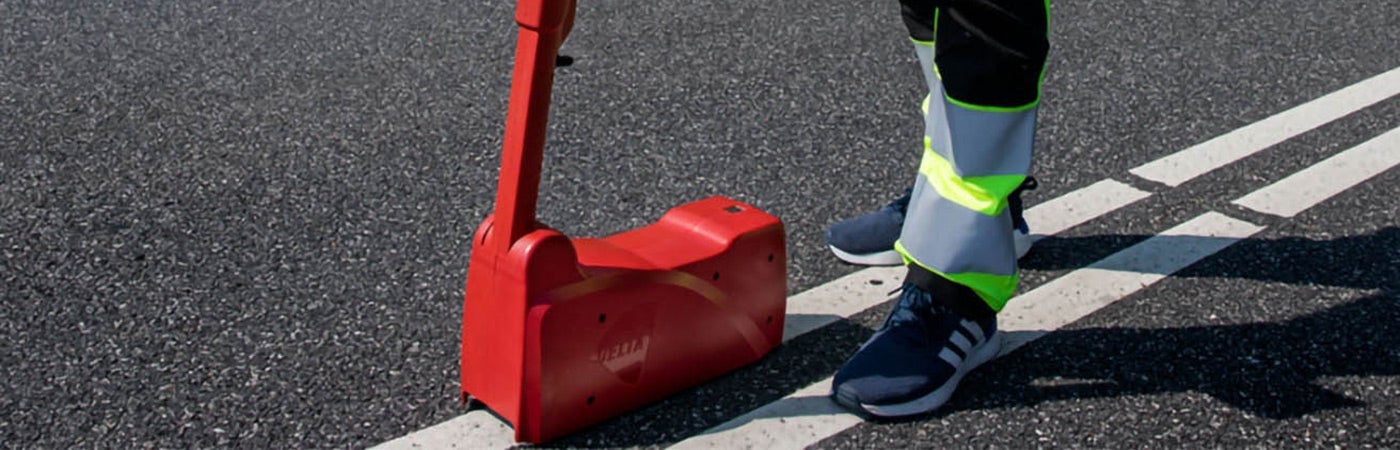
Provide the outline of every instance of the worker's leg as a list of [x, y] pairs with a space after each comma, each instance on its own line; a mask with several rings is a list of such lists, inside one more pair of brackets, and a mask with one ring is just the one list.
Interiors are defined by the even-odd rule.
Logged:
[[1012, 295], [1017, 283], [1017, 268], [1008, 198], [1024, 181], [1031, 162], [1036, 113], [1047, 50], [1048, 4], [1040, 0], [960, 0], [943, 9], [927, 8], [913, 0], [905, 0], [905, 15], [930, 92], [924, 104], [926, 120], [923, 157], [896, 249], [910, 269], [899, 300], [886, 323], [835, 377], [834, 396], [840, 403], [882, 416], [922, 413], [939, 407], [951, 394], [963, 374], [994, 356], [1000, 347], [995, 332], [995, 315]]
[[1037, 107], [1046, 54], [1047, 6], [1040, 0], [955, 1], [956, 6], [935, 12], [934, 42], [914, 41], [930, 92], [924, 104], [926, 120], [923, 157], [897, 249], [926, 290], [948, 281], [969, 287], [977, 296], [946, 299], [966, 315], [983, 316], [1000, 310], [1016, 288], [1016, 268], [1007, 198], [1023, 181], [1031, 163]]

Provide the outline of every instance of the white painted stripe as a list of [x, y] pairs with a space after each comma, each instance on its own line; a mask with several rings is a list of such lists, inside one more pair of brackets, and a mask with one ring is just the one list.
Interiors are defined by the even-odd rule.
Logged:
[[[788, 340], [856, 314], [889, 300], [889, 292], [899, 287], [906, 271], [905, 267], [873, 267], [860, 270], [788, 298], [783, 340]], [[1026, 211], [1025, 216], [1037, 234], [1034, 238], [1053, 235], [1145, 198], [1151, 194], [1113, 180], [1104, 180], [1040, 204]], [[513, 440], [513, 430], [494, 416], [483, 411], [474, 411], [383, 444], [382, 448], [410, 448], [421, 443], [483, 443], [477, 448], [507, 448]], [[429, 445], [436, 448], [444, 445]]]
[[1264, 188], [1237, 199], [1234, 203], [1261, 212], [1284, 217], [1291, 217], [1349, 188], [1400, 164], [1400, 128], [1396, 128], [1320, 162]]
[[938, 357], [954, 367], [957, 367], [962, 362], [963, 358], [949, 348], [945, 347], [939, 352]]
[[1025, 218], [1033, 233], [1032, 238], [1037, 240], [1046, 236], [1054, 235], [1150, 196], [1152, 194], [1111, 179], [1106, 179], [1040, 204], [1026, 211]]
[[[1091, 265], [1048, 283], [1012, 300], [998, 316], [1004, 335], [1004, 354], [1107, 305], [1126, 297], [1236, 242], [1260, 231], [1262, 227], [1216, 213], [1209, 212]], [[785, 398], [757, 409], [677, 444], [675, 448], [687, 449], [710, 448], [803, 448], [860, 423], [859, 418], [841, 409], [825, 398], [830, 389], [831, 378], [827, 378]]]
[[954, 332], [950, 338], [951, 343], [957, 347], [964, 354], [971, 354], [969, 353], [973, 346], [972, 342], [968, 340], [965, 336], [960, 333]]
[[964, 320], [960, 325], [966, 330], [973, 335], [974, 340], [979, 343], [984, 343], [987, 339], [981, 326], [980, 326], [975, 323]]
[[850, 428], [862, 422], [860, 418], [846, 412], [828, 399], [832, 378], [828, 377], [782, 399], [745, 414], [670, 447], [676, 449], [802, 449], [838, 431]]
[[800, 335], [825, 326], [865, 310], [890, 298], [889, 292], [899, 287], [906, 270], [903, 266], [891, 267], [876, 267], [863, 269], [788, 298], [783, 338], [785, 342]]
[[1012, 300], [997, 317], [1004, 336], [1002, 353], [1006, 354], [1032, 340], [1081, 318], [1152, 284], [1184, 268], [1260, 231], [1263, 227], [1213, 212], [1208, 212], [1086, 267], [1056, 279]]
[[381, 444], [371, 448], [388, 450], [411, 449], [464, 449], [507, 448], [514, 445], [514, 431], [509, 425], [484, 410], [475, 410], [452, 419]]
[[1174, 187], [1192, 179], [1359, 110], [1394, 96], [1400, 93], [1400, 67], [1323, 96], [1168, 156], [1130, 170], [1132, 174]]

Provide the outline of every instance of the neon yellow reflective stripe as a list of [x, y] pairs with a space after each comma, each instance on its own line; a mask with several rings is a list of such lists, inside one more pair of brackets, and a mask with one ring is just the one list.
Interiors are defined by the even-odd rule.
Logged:
[[1001, 311], [1009, 300], [1014, 294], [1019, 282], [1019, 275], [1015, 274], [1007, 276], [973, 272], [950, 274], [942, 272], [917, 262], [898, 240], [895, 244], [895, 249], [902, 257], [906, 265], [913, 264], [961, 285], [969, 287], [992, 309], [997, 312]]
[[1046, 16], [1046, 24], [1047, 28], [1046, 32], [1047, 36], [1050, 34], [1051, 22], [1051, 0], [1044, 0]]
[[1025, 175], [998, 175], [967, 177], [958, 176], [951, 163], [931, 149], [931, 138], [925, 137], [925, 151], [919, 170], [942, 197], [974, 211], [991, 216], [1000, 214], [1007, 204], [1005, 199], [1025, 180]]
[[[1037, 106], [1040, 100], [1040, 88], [1038, 85], [1037, 92], [1037, 97], [1032, 102], [1022, 105], [1010, 107], [992, 106], [977, 105], [958, 100], [950, 96], [945, 91], [944, 98], [949, 102], [961, 107], [972, 110], [984, 112], [1003, 113], [1009, 113], [1022, 112], [1033, 108]], [[1044, 65], [1042, 68], [1040, 84], [1043, 84], [1044, 72]]]
[[925, 98], [922, 103], [921, 107], [922, 113], [926, 116], [928, 116], [931, 99], [931, 94], [925, 96]]
[[917, 45], [926, 46], [930, 47], [934, 46], [934, 41], [924, 41], [911, 37], [913, 36], [909, 37], [910, 41]]
[[933, 26], [931, 30], [936, 40], [941, 12], [941, 8], [936, 8], [935, 10]]

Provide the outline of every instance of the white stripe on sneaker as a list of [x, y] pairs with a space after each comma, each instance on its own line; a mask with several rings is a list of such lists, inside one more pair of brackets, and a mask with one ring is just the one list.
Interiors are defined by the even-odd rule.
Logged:
[[963, 357], [949, 348], [945, 347], [939, 352], [938, 357], [952, 366], [957, 367], [962, 363]]
[[999, 334], [993, 334], [986, 342], [972, 349], [962, 364], [955, 364], [956, 371], [950, 379], [937, 389], [917, 399], [908, 402], [892, 405], [860, 405], [868, 412], [875, 415], [885, 417], [899, 417], [925, 413], [937, 409], [949, 400], [964, 376], [976, 368], [989, 361], [996, 358], [1000, 353], [1002, 340]]
[[961, 333], [955, 332], [950, 335], [950, 344], [955, 346], [965, 354], [968, 354], [974, 345], [968, 338]]
[[966, 320], [962, 320], [960, 324], [961, 328], [969, 332], [974, 341], [978, 343], [984, 342], [987, 338], [985, 332], [980, 325], [974, 322]]

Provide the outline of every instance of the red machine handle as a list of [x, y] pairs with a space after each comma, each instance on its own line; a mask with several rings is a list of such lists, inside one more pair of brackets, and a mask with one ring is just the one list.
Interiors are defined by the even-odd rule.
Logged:
[[501, 162], [495, 211], [495, 224], [488, 241], [501, 254], [506, 254], [514, 242], [534, 229], [543, 153], [556, 58], [560, 46], [571, 29], [575, 10], [575, 0], [518, 0], [516, 12], [519, 31]]

